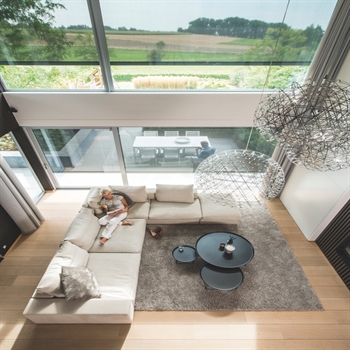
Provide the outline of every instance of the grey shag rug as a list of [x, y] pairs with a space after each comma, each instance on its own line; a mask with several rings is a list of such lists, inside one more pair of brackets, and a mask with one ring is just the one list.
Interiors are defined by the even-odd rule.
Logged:
[[[164, 231], [162, 239], [155, 239], [146, 233], [142, 254], [136, 298], [135, 310], [146, 310], [150, 311], [161, 310], [195, 311], [222, 310], [323, 310], [322, 305], [272, 217], [265, 205], [258, 205], [252, 208], [242, 209], [242, 217], [238, 225], [223, 225], [218, 224], [202, 225], [161, 225]], [[244, 274], [244, 281], [236, 290], [228, 291], [222, 291], [204, 288], [204, 284], [200, 277], [200, 270], [204, 263], [202, 259], [198, 257], [194, 263], [184, 264], [177, 264], [172, 256], [173, 249], [180, 245], [189, 245], [194, 246], [198, 238], [203, 234], [220, 230], [237, 233], [250, 241], [255, 248], [255, 255], [252, 261], [246, 266], [241, 268]], [[152, 229], [158, 225], [148, 225]]]

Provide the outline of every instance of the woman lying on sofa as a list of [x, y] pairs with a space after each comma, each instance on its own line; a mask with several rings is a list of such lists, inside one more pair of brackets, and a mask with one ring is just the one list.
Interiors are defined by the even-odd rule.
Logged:
[[125, 198], [117, 194], [113, 194], [110, 189], [102, 189], [100, 193], [103, 197], [100, 203], [102, 210], [107, 214], [99, 219], [99, 225], [106, 225], [106, 227], [102, 233], [100, 241], [101, 244], [104, 244], [107, 240], [111, 238], [112, 233], [119, 224], [124, 225], [132, 225], [131, 221], [125, 220], [129, 207], [129, 206]]

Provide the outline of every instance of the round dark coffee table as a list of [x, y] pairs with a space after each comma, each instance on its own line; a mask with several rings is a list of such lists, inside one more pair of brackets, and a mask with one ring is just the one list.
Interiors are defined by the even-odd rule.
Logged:
[[231, 290], [235, 289], [239, 287], [243, 281], [244, 277], [242, 272], [240, 268], [223, 268], [217, 267], [209, 264], [205, 264], [201, 270], [200, 275], [205, 285], [205, 288], [209, 287], [220, 290]]
[[[199, 256], [207, 263], [220, 268], [236, 268], [247, 264], [254, 258], [254, 249], [252, 245], [248, 240], [237, 234], [229, 232], [213, 232], [205, 234], [198, 239], [196, 245], [196, 250]], [[225, 250], [220, 248], [220, 243], [227, 243], [227, 242], [231, 235], [234, 238], [233, 243], [235, 250], [230, 254], [226, 253]]]
[[[194, 262], [198, 255], [196, 250], [194, 247], [186, 245], [182, 245], [184, 246], [179, 246], [174, 249], [172, 253], [173, 256], [176, 261], [176, 263], [187, 263]], [[179, 249], [182, 248], [182, 251]]]

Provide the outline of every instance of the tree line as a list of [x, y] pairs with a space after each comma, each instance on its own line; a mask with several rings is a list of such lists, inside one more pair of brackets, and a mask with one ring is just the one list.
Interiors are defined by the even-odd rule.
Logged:
[[[59, 29], [76, 30], [92, 30], [92, 27], [83, 24], [80, 24], [76, 25], [70, 25], [66, 27], [62, 26], [59, 27]], [[115, 31], [144, 31], [142, 30], [141, 30], [131, 27], [128, 29], [124, 26], [116, 28], [106, 25], [104, 25], [104, 29], [106, 30]]]
[[[48, 0], [32, 0], [28, 1], [18, 0], [0, 0], [0, 61], [31, 60], [39, 61], [44, 60], [62, 60], [67, 54], [67, 48], [75, 45], [82, 48], [79, 56], [86, 57], [87, 53], [86, 49], [94, 50], [93, 57], [97, 59], [94, 41], [91, 34], [80, 35], [73, 41], [68, 38], [66, 30], [63, 26], [55, 28], [55, 11], [65, 9], [64, 5]], [[207, 18], [199, 18], [190, 22], [187, 29], [178, 28], [178, 32], [212, 35], [228, 36], [242, 38], [261, 39], [249, 51], [245, 59], [258, 60], [271, 58], [271, 53], [274, 48], [276, 40], [279, 39], [275, 57], [280, 60], [285, 56], [289, 56], [289, 60], [299, 60], [305, 57], [310, 57], [310, 53], [315, 51], [324, 33], [320, 26], [309, 25], [305, 30], [298, 30], [281, 23], [269, 23], [257, 20], [249, 20], [237, 17], [228, 17], [230, 18], [216, 20]], [[149, 60], [161, 60], [164, 54], [165, 43], [157, 43], [156, 48]], [[70, 25], [67, 29], [75, 29], [90, 30], [90, 26], [82, 25]], [[120, 27], [116, 30], [126, 30], [126, 27]], [[106, 30], [114, 29], [109, 26], [105, 26]], [[135, 27], [128, 30], [135, 31]]]
[[323, 29], [318, 25], [316, 27], [313, 25], [308, 26], [306, 29], [301, 31], [293, 28], [284, 23], [270, 23], [259, 20], [250, 20], [238, 17], [229, 17], [225, 19], [211, 19], [202, 17], [189, 22], [188, 29], [178, 28], [177, 32], [185, 32], [195, 34], [215, 35], [241, 38], [262, 39], [265, 37], [269, 29], [290, 30], [300, 33], [306, 37], [308, 41], [308, 44], [314, 41], [319, 42], [321, 39], [324, 33]]

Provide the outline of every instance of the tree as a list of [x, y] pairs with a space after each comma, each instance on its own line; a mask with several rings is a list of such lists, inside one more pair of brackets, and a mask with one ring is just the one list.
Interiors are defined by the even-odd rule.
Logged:
[[162, 60], [164, 56], [163, 50], [166, 44], [162, 41], [160, 41], [156, 43], [156, 48], [155, 50], [151, 50], [148, 55], [149, 62], [153, 63], [162, 61]]
[[63, 29], [54, 28], [55, 19], [54, 14], [55, 10], [60, 9], [66, 9], [62, 4], [55, 3], [50, 0], [0, 0], [0, 33], [0, 60], [7, 61], [24, 60], [22, 61], [31, 60], [35, 61], [46, 60], [60, 60], [65, 56], [66, 47], [71, 45]]
[[303, 31], [303, 33], [307, 38], [306, 42], [305, 43], [306, 46], [311, 47], [315, 50], [316, 50], [324, 34], [324, 32], [322, 28], [318, 25], [315, 28], [313, 24], [309, 26]]
[[[275, 61], [297, 61], [300, 59], [300, 55], [305, 49], [305, 43], [307, 39], [302, 30], [295, 30], [289, 27], [282, 28], [282, 30], [270, 28], [268, 29], [264, 38], [260, 40], [247, 52], [246, 59], [250, 61], [271, 61], [272, 58]], [[277, 46], [275, 44], [278, 39]]]
[[98, 61], [98, 56], [94, 39], [93, 35], [90, 33], [86, 33], [82, 34], [78, 34], [74, 39], [75, 46], [74, 49], [75, 56], [76, 58], [80, 58], [85, 61]]

